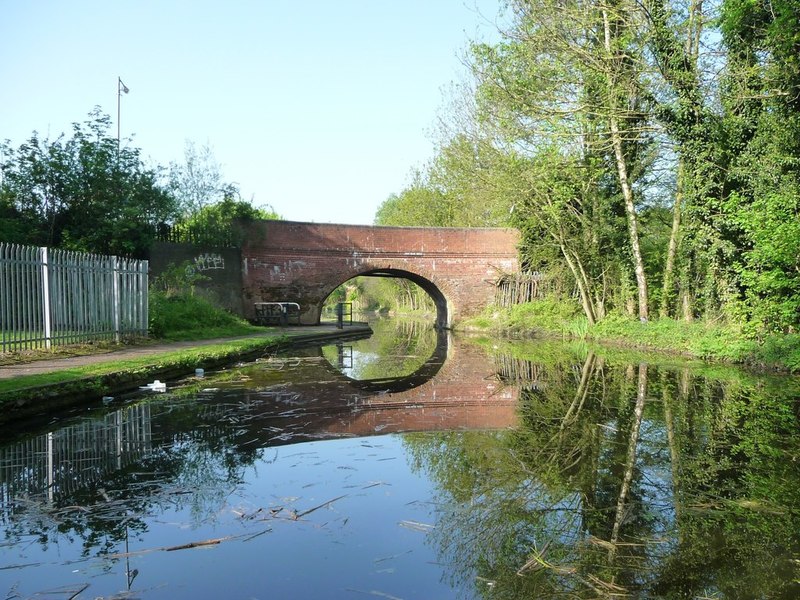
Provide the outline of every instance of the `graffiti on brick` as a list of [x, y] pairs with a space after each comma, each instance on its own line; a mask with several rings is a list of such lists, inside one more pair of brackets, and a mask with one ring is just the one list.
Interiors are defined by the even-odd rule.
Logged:
[[214, 253], [204, 253], [194, 258], [194, 268], [198, 271], [202, 272], [204, 271], [225, 269], [225, 260], [221, 255]]

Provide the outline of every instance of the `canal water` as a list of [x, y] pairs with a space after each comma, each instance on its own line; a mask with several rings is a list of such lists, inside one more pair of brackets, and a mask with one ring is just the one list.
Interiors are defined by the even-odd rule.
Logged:
[[292, 351], [168, 385], [168, 392], [134, 395], [26, 430], [0, 430], [0, 599], [357, 598], [799, 598], [800, 592], [800, 446], [797, 378], [757, 376], [739, 370], [613, 353], [575, 344], [453, 337], [418, 323], [383, 321], [369, 339]]

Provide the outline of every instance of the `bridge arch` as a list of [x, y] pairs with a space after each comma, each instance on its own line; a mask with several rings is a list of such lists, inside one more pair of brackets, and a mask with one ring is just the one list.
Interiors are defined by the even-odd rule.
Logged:
[[497, 280], [501, 275], [518, 272], [517, 246], [519, 238], [517, 230], [493, 228], [468, 228], [385, 227], [375, 226], [320, 224], [283, 221], [256, 221], [246, 225], [243, 232], [242, 269], [244, 316], [254, 317], [254, 303], [268, 301], [296, 302], [301, 305], [300, 323], [318, 324], [324, 301], [339, 284], [360, 275], [402, 277], [418, 283], [433, 299], [437, 307], [437, 325], [448, 328], [462, 318], [477, 314], [493, 301]]
[[450, 327], [448, 303], [445, 293], [436, 282], [421, 274], [398, 268], [373, 266], [364, 268], [367, 270], [358, 271], [344, 279], [330, 290], [319, 305], [320, 312], [326, 300], [335, 289], [348, 281], [357, 277], [381, 277], [405, 279], [416, 284], [431, 297], [436, 308], [436, 327], [445, 329]]

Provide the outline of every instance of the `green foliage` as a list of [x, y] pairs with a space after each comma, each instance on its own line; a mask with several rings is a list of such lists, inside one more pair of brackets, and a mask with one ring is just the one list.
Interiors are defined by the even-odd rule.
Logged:
[[421, 287], [409, 280], [401, 278], [375, 277], [364, 276], [351, 279], [335, 289], [327, 299], [325, 310], [338, 302], [351, 302], [355, 311], [368, 311], [391, 312], [395, 314], [434, 314], [436, 309], [432, 299]]
[[0, 240], [6, 243], [15, 244], [29, 244], [29, 241], [37, 238], [34, 225], [24, 218], [22, 214], [15, 204], [13, 197], [5, 186], [0, 185]]
[[612, 339], [625, 340], [632, 345], [681, 353], [700, 358], [708, 358], [739, 362], [749, 359], [755, 345], [742, 334], [741, 330], [733, 326], [699, 322], [683, 322], [670, 319], [658, 319], [645, 324], [629, 317], [612, 314], [592, 328], [589, 335], [599, 339]]
[[190, 261], [186, 261], [179, 265], [171, 264], [159, 275], [151, 281], [150, 286], [151, 291], [161, 293], [167, 298], [185, 294], [194, 295], [194, 289], [196, 284], [211, 280], [210, 278], [196, 271]]
[[503, 154], [485, 143], [473, 140], [465, 135], [457, 135], [442, 143], [434, 159], [421, 171], [415, 171], [410, 184], [398, 194], [392, 194], [378, 209], [375, 219], [376, 225], [409, 226], [476, 227], [506, 226], [514, 192], [499, 161], [504, 160]]
[[582, 320], [579, 306], [575, 303], [570, 301], [551, 299], [544, 299], [540, 301], [519, 304], [507, 309], [488, 308], [482, 315], [465, 321], [460, 326], [467, 329], [488, 329], [513, 335], [528, 334], [543, 332], [560, 335], [567, 334], [569, 330], [577, 326]]
[[253, 206], [250, 202], [241, 199], [235, 186], [230, 186], [222, 200], [204, 205], [195, 212], [185, 214], [170, 227], [168, 237], [170, 241], [189, 243], [207, 246], [239, 246], [243, 243], [241, 227], [252, 221], [262, 219], [280, 219], [281, 217], [270, 208], [261, 208]]
[[210, 229], [218, 228], [229, 229], [236, 220], [249, 221], [261, 219], [280, 219], [279, 215], [270, 207], [264, 208], [255, 207], [251, 203], [240, 198], [237, 191], [234, 189], [229, 191], [222, 200], [211, 204], [207, 204], [191, 215], [179, 221], [183, 226]]
[[513, 328], [521, 328], [532, 321], [539, 323], [541, 327], [554, 331], [563, 331], [567, 325], [572, 323], [581, 316], [578, 306], [572, 301], [545, 300], [521, 304], [511, 307], [508, 325]]
[[796, 373], [800, 372], [800, 334], [792, 334], [790, 335], [771, 335], [766, 337], [754, 360], [759, 360], [768, 365], [783, 364], [790, 370]]
[[767, 331], [786, 332], [797, 326], [800, 311], [800, 179], [800, 113], [792, 119], [783, 118], [779, 124], [772, 113], [762, 116], [760, 130], [750, 142], [746, 151], [735, 160], [733, 173], [737, 181], [737, 190], [731, 193], [725, 206], [725, 214], [740, 233], [743, 251], [734, 265], [736, 275], [743, 289], [743, 315], [761, 330]]
[[149, 298], [149, 334], [154, 337], [173, 340], [182, 339], [197, 339], [235, 335], [261, 331], [242, 319], [220, 308], [208, 298], [201, 295], [195, 295], [195, 286], [210, 279], [194, 270], [190, 261], [177, 265], [171, 265], [151, 282]]
[[390, 226], [447, 226], [447, 217], [443, 210], [444, 204], [443, 197], [440, 191], [432, 188], [424, 180], [421, 174], [417, 171], [410, 186], [405, 189], [398, 195], [394, 194], [381, 204], [376, 213], [375, 224]]
[[723, 45], [729, 53], [720, 88], [723, 111], [719, 119], [718, 134], [713, 139], [717, 160], [724, 165], [725, 178], [714, 196], [701, 199], [695, 211], [716, 239], [709, 245], [709, 234], [697, 239], [705, 247], [700, 249], [713, 273], [720, 299], [732, 303], [728, 312], [748, 322], [747, 329], [753, 335], [797, 329], [800, 318], [800, 229], [797, 217], [800, 204], [800, 63], [800, 15], [796, 2], [781, 0], [765, 5], [745, 0], [726, 0], [720, 7], [719, 22]]
[[242, 319], [221, 309], [207, 299], [184, 292], [180, 293], [151, 290], [149, 297], [149, 332], [152, 337], [172, 340], [183, 339], [196, 339], [256, 332], [262, 330], [252, 326]]
[[6, 145], [0, 155], [5, 156], [0, 184], [0, 233], [19, 243], [52, 246], [95, 253], [144, 257], [155, 235], [157, 223], [172, 219], [177, 213], [177, 206], [172, 196], [159, 185], [159, 172], [145, 167], [139, 149], [120, 144], [109, 133], [111, 121], [96, 108], [85, 123], [74, 123], [71, 137], [61, 136], [54, 140], [41, 139], [37, 133], [15, 150]]
[[690, 357], [778, 368], [795, 372], [800, 371], [800, 334], [766, 336], [761, 343], [756, 342], [740, 327], [722, 322], [686, 322], [665, 318], [644, 323], [637, 319], [617, 313], [610, 314], [594, 325], [589, 325], [574, 302], [550, 300], [542, 300], [518, 305], [508, 309], [489, 309], [483, 314], [459, 324], [462, 328], [472, 330], [486, 330], [518, 336], [542, 334], [562, 336], [575, 339], [606, 341], [632, 348], [640, 348], [681, 354]]

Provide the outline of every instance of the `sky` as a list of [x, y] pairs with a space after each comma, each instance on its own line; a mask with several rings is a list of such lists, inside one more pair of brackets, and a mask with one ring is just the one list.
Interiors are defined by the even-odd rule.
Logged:
[[146, 160], [162, 165], [183, 161], [186, 141], [211, 148], [226, 182], [237, 183], [243, 197], [258, 206], [269, 205], [285, 219], [326, 223], [371, 224], [381, 202], [407, 185], [413, 168], [422, 166], [433, 154], [435, 123], [450, 84], [464, 78], [463, 52], [469, 41], [491, 39], [499, 0], [122, 0], [0, 0], [0, 138], [17, 147], [35, 131], [51, 140], [83, 120], [96, 105], [112, 118], [116, 135], [119, 76], [130, 91], [120, 97], [120, 125], [122, 140], [141, 149]]

